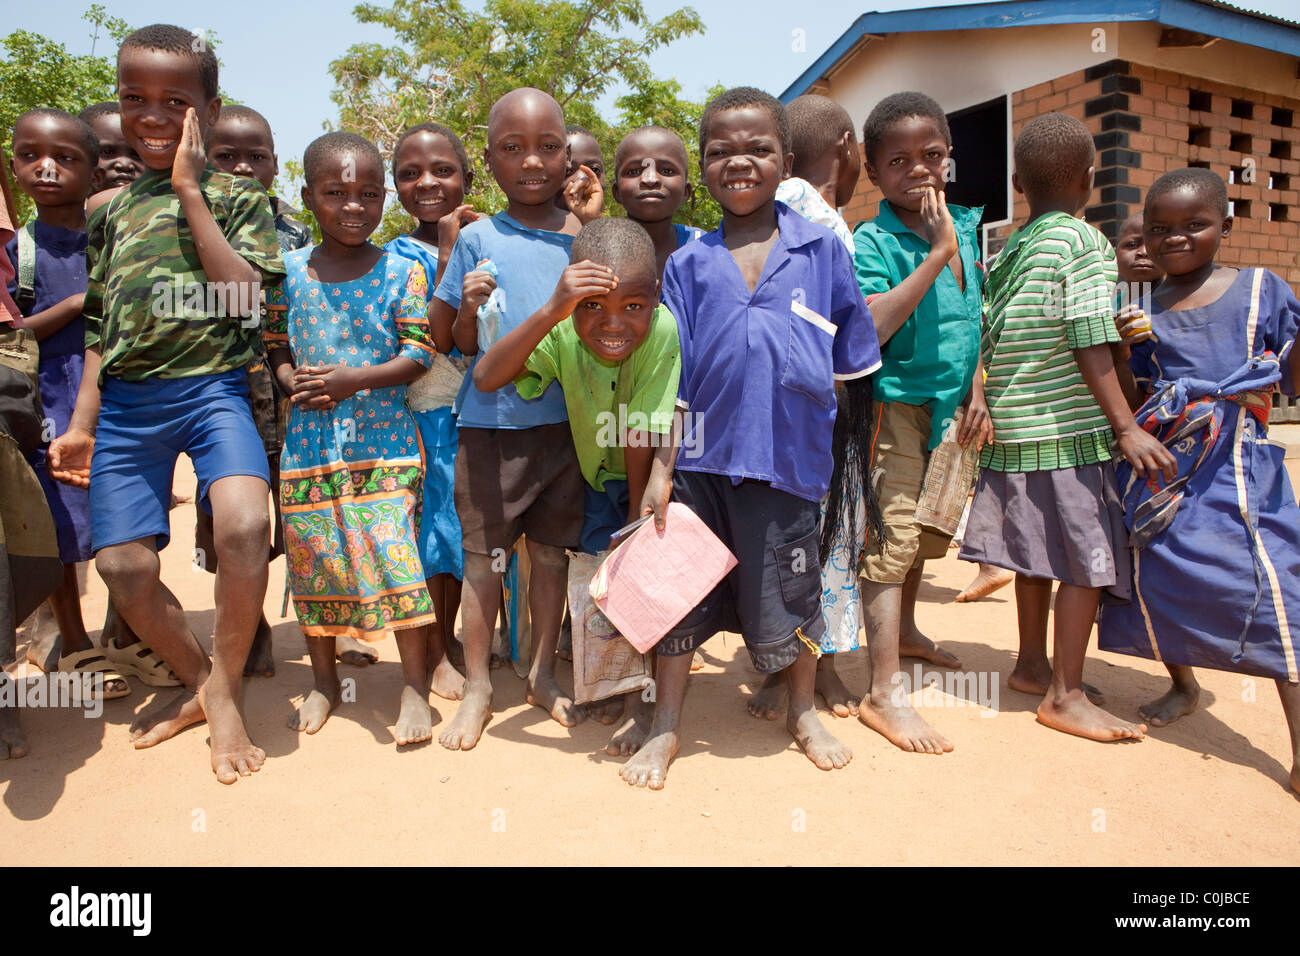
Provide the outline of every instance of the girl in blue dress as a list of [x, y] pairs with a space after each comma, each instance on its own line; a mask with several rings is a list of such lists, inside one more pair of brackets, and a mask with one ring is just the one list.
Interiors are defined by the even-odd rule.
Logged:
[[1101, 609], [1099, 647], [1166, 662], [1174, 682], [1169, 694], [1143, 708], [1143, 716], [1158, 727], [1193, 711], [1199, 695], [1193, 664], [1276, 680], [1294, 751], [1289, 786], [1300, 795], [1300, 672], [1296, 661], [1300, 636], [1300, 511], [1284, 467], [1284, 446], [1268, 440], [1267, 424], [1274, 388], [1294, 396], [1300, 375], [1300, 353], [1293, 347], [1300, 319], [1300, 304], [1285, 281], [1264, 269], [1236, 270], [1214, 264], [1219, 245], [1231, 229], [1225, 184], [1208, 169], [1188, 169], [1167, 173], [1152, 186], [1146, 199], [1144, 233], [1148, 253], [1165, 274], [1149, 305], [1150, 330], [1133, 335], [1129, 367], [1117, 366], [1139, 423], [1166, 444], [1180, 462], [1177, 481], [1165, 487], [1121, 464], [1117, 472], [1132, 549], [1133, 601]]
[[305, 152], [303, 201], [316, 217], [324, 237], [320, 244], [286, 254], [284, 285], [268, 294], [266, 339], [272, 367], [291, 404], [279, 480], [289, 577], [298, 619], [308, 641], [315, 686], [290, 720], [291, 728], [316, 733], [342, 696], [335, 658], [336, 636], [378, 641], [390, 630], [396, 633], [405, 684], [394, 736], [400, 746], [431, 737], [426, 641], [435, 616], [416, 542], [423, 474], [416, 424], [406, 405], [406, 385], [424, 373], [435, 354], [426, 317], [427, 281], [422, 265], [379, 249], [367, 241], [381, 220], [385, 193], [383, 164], [373, 144], [351, 133], [330, 133], [314, 141]]

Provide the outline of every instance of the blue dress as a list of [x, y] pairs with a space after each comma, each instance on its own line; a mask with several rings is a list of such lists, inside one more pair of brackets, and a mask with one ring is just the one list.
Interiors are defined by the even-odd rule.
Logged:
[[[67, 431], [75, 404], [84, 367], [85, 319], [79, 316], [39, 344], [38, 380], [46, 423], [46, 441]], [[44, 311], [72, 295], [84, 293], [87, 288], [86, 260], [87, 234], [36, 221], [35, 229], [34, 303], [28, 314]], [[45, 467], [45, 450], [40, 449], [32, 462], [54, 519], [61, 561], [66, 565], [88, 560], [92, 557], [90, 534], [88, 490], [54, 481]], [[17, 238], [6, 244], [6, 251], [17, 273]], [[9, 283], [11, 295], [17, 288], [16, 280]]]
[[[408, 402], [415, 417], [424, 454], [425, 474], [419, 537], [420, 552], [427, 578], [447, 572], [459, 580], [464, 576], [464, 556], [462, 532], [454, 501], [454, 469], [458, 446], [458, 435], [453, 405], [469, 363], [454, 346], [450, 354], [437, 354], [427, 375], [408, 387]], [[384, 246], [385, 250], [421, 263], [430, 279], [437, 274], [437, 248], [408, 236], [399, 236]]]
[[[299, 623], [307, 636], [349, 636], [378, 640], [386, 630], [422, 626], [435, 620], [416, 541], [423, 474], [417, 429], [405, 403], [406, 385], [361, 390], [328, 410], [291, 406], [278, 481], [290, 583]], [[290, 348], [295, 366], [331, 364], [372, 367], [402, 356], [428, 367], [434, 352], [427, 325], [427, 282], [421, 265], [386, 252], [366, 275], [347, 282], [323, 283], [310, 277], [307, 267], [312, 247], [284, 255], [286, 275], [281, 287], [268, 292], [267, 348]]]
[[[1268, 439], [1266, 423], [1272, 388], [1241, 391], [1233, 400], [1213, 390], [1213, 384], [1271, 361], [1294, 342], [1300, 320], [1300, 305], [1285, 282], [1267, 270], [1241, 270], [1219, 300], [1199, 308], [1171, 311], [1153, 303], [1149, 311], [1157, 340], [1133, 346], [1131, 364], [1135, 377], [1152, 392], [1162, 392], [1159, 382], [1178, 385], [1165, 395], [1204, 396], [1213, 407], [1210, 430], [1174, 441], [1170, 449], [1184, 461], [1195, 459], [1182, 494], [1168, 523], [1132, 554], [1133, 600], [1127, 604], [1104, 604], [1099, 619], [1100, 648], [1182, 665], [1201, 666], [1297, 682], [1296, 624], [1300, 630], [1300, 513], [1284, 465], [1285, 447]], [[1134, 530], [1136, 480], [1126, 462], [1116, 469], [1130, 531]], [[1283, 360], [1279, 385], [1284, 394], [1296, 394]], [[1139, 541], [1148, 536], [1139, 524]]]

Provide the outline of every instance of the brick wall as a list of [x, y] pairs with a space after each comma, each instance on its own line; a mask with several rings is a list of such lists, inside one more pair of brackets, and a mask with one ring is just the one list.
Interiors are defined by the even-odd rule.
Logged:
[[[1058, 110], [1083, 119], [1094, 135], [1098, 151], [1096, 189], [1084, 216], [1112, 237], [1122, 219], [1139, 210], [1147, 188], [1164, 172], [1190, 165], [1206, 165], [1224, 178], [1236, 213], [1232, 236], [1222, 246], [1219, 262], [1235, 267], [1264, 266], [1284, 277], [1300, 293], [1300, 100], [1217, 83], [1121, 60], [1114, 60], [1011, 93], [1013, 137], [1032, 116]], [[880, 195], [863, 175], [853, 201], [843, 210], [850, 225], [874, 216]], [[989, 250], [998, 250], [1013, 226], [992, 230]], [[1013, 220], [1022, 222], [1028, 210], [1022, 197], [1013, 193]]]

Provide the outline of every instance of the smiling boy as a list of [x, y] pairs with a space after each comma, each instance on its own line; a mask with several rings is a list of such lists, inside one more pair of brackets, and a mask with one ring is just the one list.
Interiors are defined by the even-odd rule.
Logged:
[[681, 710], [693, 651], [720, 629], [741, 633], [756, 669], [765, 674], [785, 671], [791, 691], [787, 729], [811, 761], [822, 770], [840, 769], [851, 760], [851, 751], [820, 724], [813, 698], [818, 641], [823, 631], [818, 544], [819, 504], [830, 483], [832, 433], [836, 414], [835, 381], [869, 375], [880, 363], [870, 312], [854, 282], [848, 249], [829, 229], [809, 222], [775, 201], [776, 189], [792, 168], [789, 125], [781, 102], [760, 90], [737, 87], [710, 101], [700, 122], [700, 149], [705, 183], [724, 210], [720, 229], [682, 247], [669, 258], [663, 281], [663, 299], [678, 321], [682, 366], [679, 394], [691, 411], [691, 425], [673, 475], [674, 497], [692, 509], [739, 559], [736, 569], [657, 644], [657, 698], [649, 739], [620, 772], [627, 784], [660, 789], [680, 742]]
[[[198, 38], [180, 27], [153, 24], [127, 36], [118, 52], [117, 75], [122, 131], [149, 171], [112, 198], [89, 239], [85, 372], [69, 428], [50, 445], [49, 460], [53, 477], [90, 489], [91, 534], [97, 567], [126, 623], [167, 663], [185, 686], [180, 696], [142, 714], [131, 730], [136, 749], [151, 746], [204, 719], [209, 723], [212, 769], [223, 784], [260, 769], [266, 754], [249, 740], [240, 712], [241, 676], [267, 584], [266, 552], [270, 536], [267, 459], [249, 408], [246, 366], [255, 358], [257, 288], [284, 275], [268, 196], [260, 184], [208, 168], [201, 138], [220, 113], [217, 58]], [[176, 459], [183, 451], [195, 463], [199, 505], [213, 514], [218, 560], [212, 662], [191, 633], [181, 606], [161, 581], [158, 552], [169, 540], [168, 508]], [[177, 303], [159, 310], [158, 287], [202, 287], [217, 304], [213, 314]]]
[[[575, 725], [584, 715], [560, 689], [554, 674], [554, 659], [563, 610], [567, 570], [566, 548], [577, 548], [582, 530], [583, 479], [569, 431], [563, 393], [554, 381], [538, 397], [526, 398], [510, 383], [496, 391], [482, 391], [468, 378], [458, 398], [458, 439], [454, 494], [466, 556], [462, 610], [466, 668], [465, 697], [438, 742], [450, 750], [474, 748], [490, 715], [492, 694], [489, 670], [490, 634], [498, 612], [505, 561], [521, 534], [526, 535], [531, 567], [529, 602], [534, 654], [528, 680], [528, 699], [566, 727]], [[488, 350], [547, 303], [567, 265], [579, 220], [553, 203], [564, 182], [569, 153], [562, 110], [553, 98], [537, 89], [519, 88], [503, 96], [490, 109], [485, 163], [509, 200], [505, 211], [462, 227], [430, 307], [430, 323], [439, 351], [449, 352], [453, 343], [466, 356]]]

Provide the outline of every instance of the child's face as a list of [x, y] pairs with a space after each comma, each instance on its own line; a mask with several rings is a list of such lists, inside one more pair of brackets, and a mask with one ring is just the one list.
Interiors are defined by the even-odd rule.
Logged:
[[912, 116], [903, 118], [891, 125], [864, 163], [869, 180], [878, 188], [893, 207], [919, 213], [927, 187], [933, 187], [937, 193], [943, 191], [946, 185], [945, 176], [948, 167], [950, 148], [936, 122], [931, 117]]
[[758, 105], [720, 111], [711, 120], [705, 138], [702, 160], [704, 180], [710, 193], [726, 212], [734, 216], [749, 215], [774, 199], [779, 182], [790, 175], [794, 155], [783, 152], [777, 123], [768, 111]]
[[121, 127], [127, 142], [150, 170], [170, 170], [181, 139], [187, 109], [194, 108], [201, 135], [218, 119], [221, 102], [220, 97], [205, 98], [197, 62], [182, 54], [129, 46], [120, 52], [117, 72]]
[[136, 152], [124, 138], [119, 113], [106, 113], [96, 116], [91, 125], [99, 141], [99, 151], [95, 181], [96, 191], [128, 185], [144, 172], [144, 164]]
[[612, 186], [613, 197], [627, 212], [629, 218], [642, 222], [654, 222], [670, 219], [681, 205], [689, 189], [687, 155], [680, 139], [669, 131], [652, 129], [631, 133], [620, 143]]
[[585, 345], [601, 360], [621, 362], [629, 358], [645, 338], [658, 303], [658, 280], [652, 263], [624, 269], [618, 272], [618, 285], [611, 294], [581, 300], [572, 315], [576, 332]]
[[1147, 252], [1143, 231], [1143, 219], [1140, 214], [1129, 218], [1122, 225], [1115, 244], [1118, 276], [1121, 281], [1128, 283], [1157, 283], [1163, 278], [1163, 274]]
[[373, 155], [345, 152], [336, 156], [324, 158], [314, 172], [313, 181], [302, 189], [302, 199], [306, 207], [314, 213], [324, 235], [344, 246], [358, 246], [364, 244], [377, 228], [382, 218], [385, 194], [383, 169]]
[[407, 212], [420, 222], [436, 222], [453, 211], [463, 203], [467, 182], [459, 157], [444, 136], [427, 131], [421, 131], [406, 138], [394, 158], [394, 178], [398, 199]]
[[243, 117], [219, 118], [208, 135], [207, 157], [210, 162], [222, 171], [238, 177], [255, 179], [265, 188], [270, 189], [278, 172], [278, 161], [270, 131], [261, 124]]
[[577, 173], [579, 167], [585, 165], [595, 173], [597, 180], [604, 182], [605, 174], [604, 160], [599, 144], [592, 136], [581, 133], [572, 133], [567, 138], [567, 142], [570, 152], [570, 177]]
[[1221, 241], [1231, 233], [1232, 218], [1221, 215], [1214, 201], [1192, 187], [1183, 187], [1158, 196], [1147, 207], [1144, 224], [1144, 241], [1156, 265], [1170, 276], [1186, 275], [1214, 261]]
[[502, 104], [489, 132], [489, 144], [485, 152], [485, 162], [510, 202], [522, 205], [537, 206], [550, 204], [563, 187], [568, 159], [568, 149], [562, 113], [551, 100], [520, 96]]
[[11, 171], [20, 187], [38, 206], [51, 207], [82, 204], [90, 193], [96, 158], [89, 155], [76, 127], [71, 121], [55, 116], [38, 116], [25, 117], [15, 125], [13, 137], [13, 156], [10, 162]]

